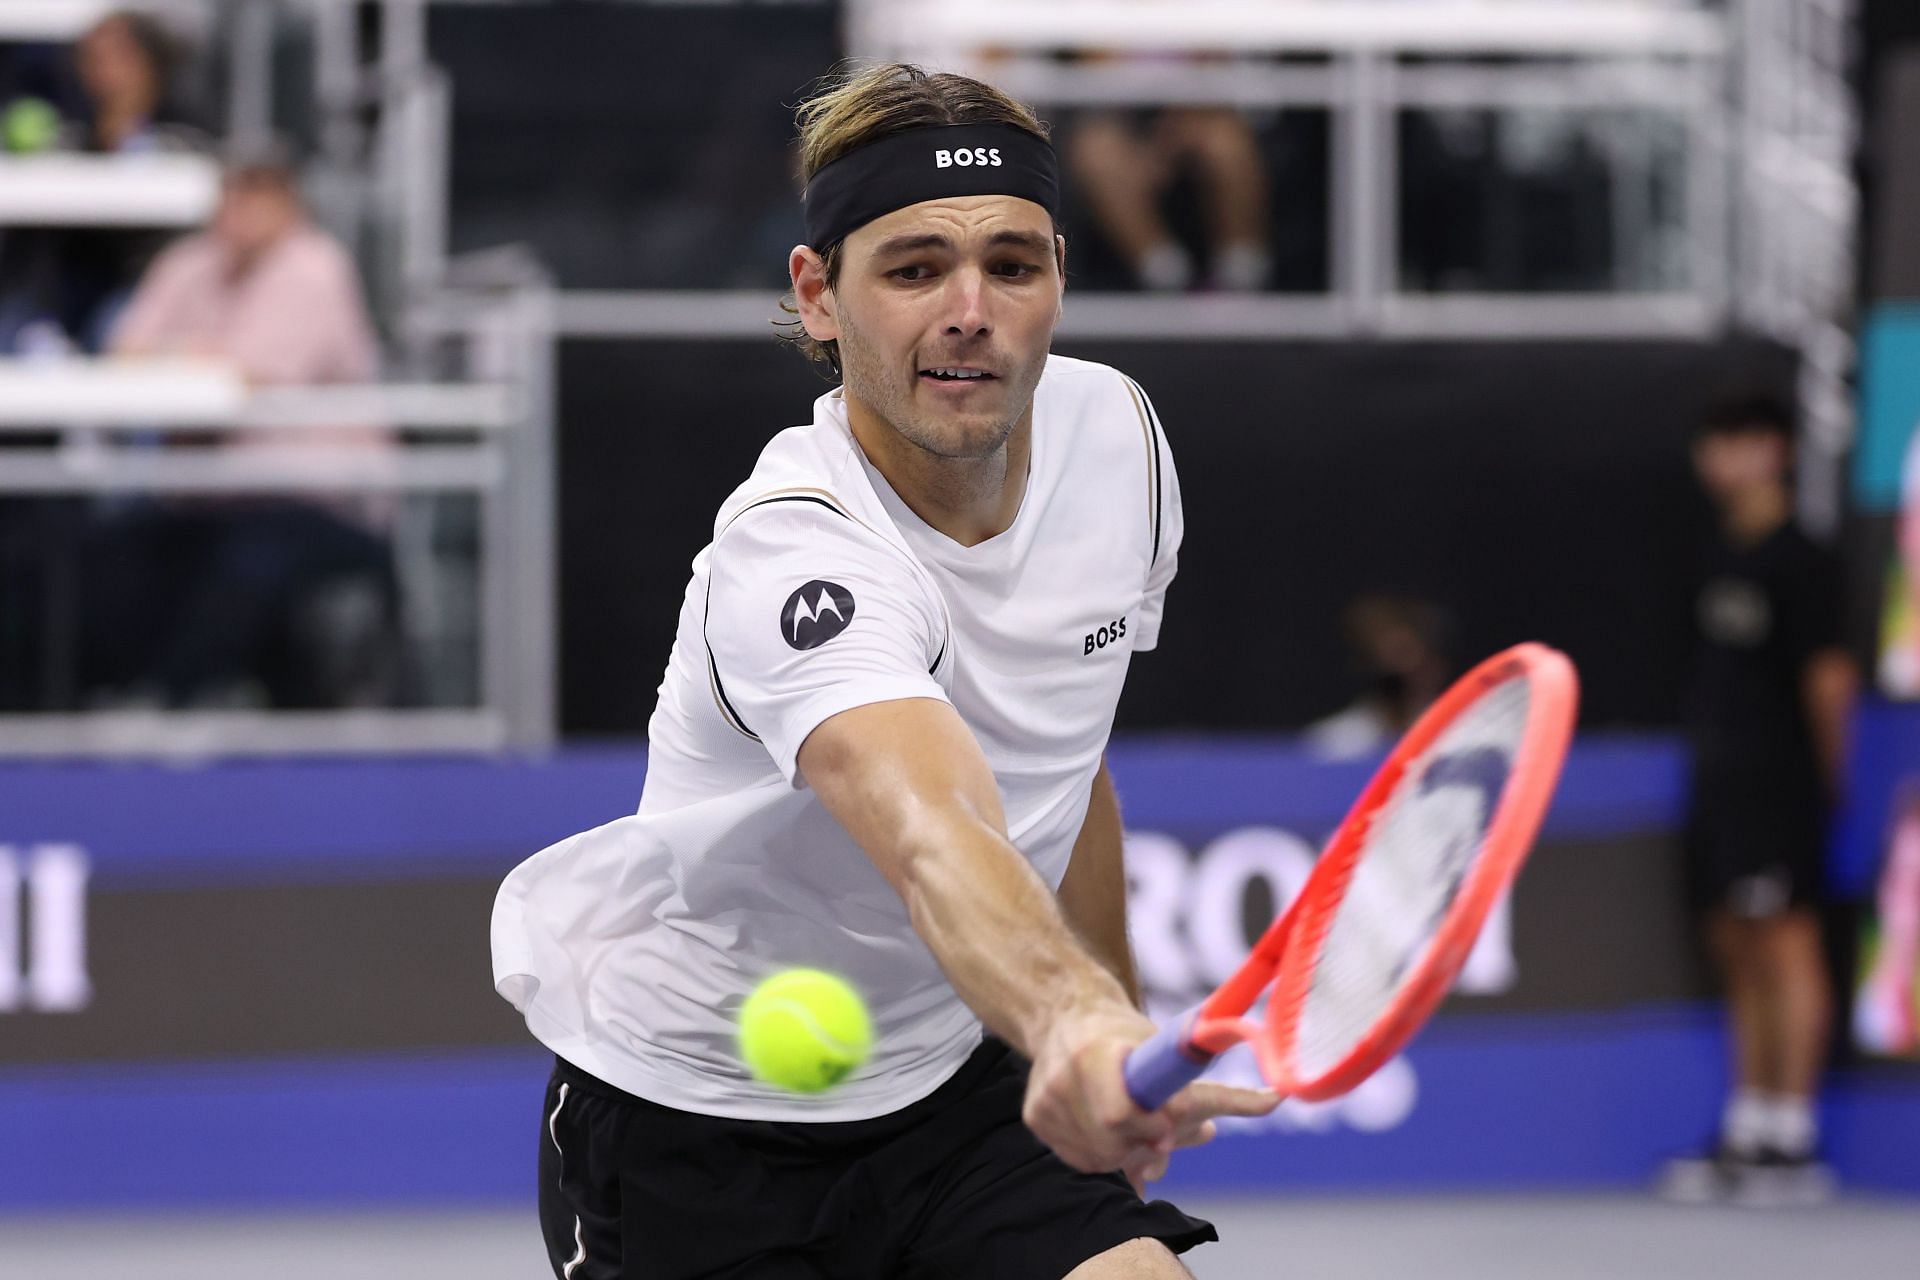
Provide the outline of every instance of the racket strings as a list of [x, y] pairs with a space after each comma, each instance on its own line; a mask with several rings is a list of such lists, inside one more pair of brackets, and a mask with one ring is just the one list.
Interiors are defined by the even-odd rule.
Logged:
[[1327, 931], [1303, 1008], [1295, 1048], [1294, 1074], [1311, 1081], [1341, 1064], [1378, 1024], [1406, 983], [1415, 976], [1485, 842], [1524, 735], [1531, 698], [1528, 679], [1518, 675], [1486, 692], [1410, 762], [1363, 837], [1350, 885]]

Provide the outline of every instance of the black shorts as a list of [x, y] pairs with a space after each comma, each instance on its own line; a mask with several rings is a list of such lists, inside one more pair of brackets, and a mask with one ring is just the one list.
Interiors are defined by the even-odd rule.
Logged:
[[539, 1212], [550, 1261], [564, 1280], [691, 1280], [695, 1276], [766, 1280], [922, 1280], [987, 1276], [997, 1280], [1059, 1280], [1087, 1259], [1139, 1237], [1156, 1237], [1177, 1253], [1218, 1237], [1213, 1227], [1164, 1201], [1142, 1202], [1122, 1176], [1080, 1174], [1057, 1159], [1020, 1120], [1028, 1066], [1002, 1042], [989, 1040], [935, 1093], [894, 1113], [864, 1121], [821, 1123], [745, 1121], [681, 1112], [629, 1095], [560, 1060], [547, 1090], [539, 1159]]
[[1827, 815], [1816, 785], [1803, 778], [1729, 774], [1697, 776], [1685, 829], [1690, 896], [1697, 911], [1726, 910], [1740, 916], [1763, 918], [1791, 907], [1816, 906], [1821, 900]]

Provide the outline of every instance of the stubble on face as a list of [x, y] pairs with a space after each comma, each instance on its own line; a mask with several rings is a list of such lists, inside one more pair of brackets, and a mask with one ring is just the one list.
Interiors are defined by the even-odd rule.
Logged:
[[[906, 442], [934, 457], [956, 460], [977, 460], [999, 453], [1030, 406], [1039, 375], [1038, 365], [1029, 374], [1009, 374], [1000, 412], [986, 414], [942, 415], [915, 403], [918, 372], [891, 364], [863, 333], [843, 304], [839, 316], [842, 377], [849, 390]], [[954, 358], [954, 363], [965, 363], [965, 356]]]

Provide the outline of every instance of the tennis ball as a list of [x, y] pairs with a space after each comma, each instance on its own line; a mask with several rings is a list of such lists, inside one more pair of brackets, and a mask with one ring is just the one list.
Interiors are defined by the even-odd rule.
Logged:
[[871, 1047], [872, 1033], [868, 1012], [860, 995], [843, 979], [818, 969], [792, 969], [767, 978], [749, 995], [739, 1014], [739, 1046], [742, 1057], [755, 1078], [801, 1093], [817, 1093], [834, 1086], [864, 1062]]
[[24, 97], [11, 102], [0, 115], [0, 143], [7, 151], [19, 154], [30, 154], [51, 149], [57, 140], [60, 128], [60, 117], [53, 106], [40, 98]]

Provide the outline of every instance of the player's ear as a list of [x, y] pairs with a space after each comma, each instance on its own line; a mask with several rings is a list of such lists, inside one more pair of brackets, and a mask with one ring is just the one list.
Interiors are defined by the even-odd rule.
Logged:
[[827, 279], [825, 263], [821, 255], [809, 246], [797, 244], [790, 254], [789, 268], [796, 308], [803, 327], [809, 336], [819, 342], [836, 341], [840, 336], [834, 310], [834, 297]]

